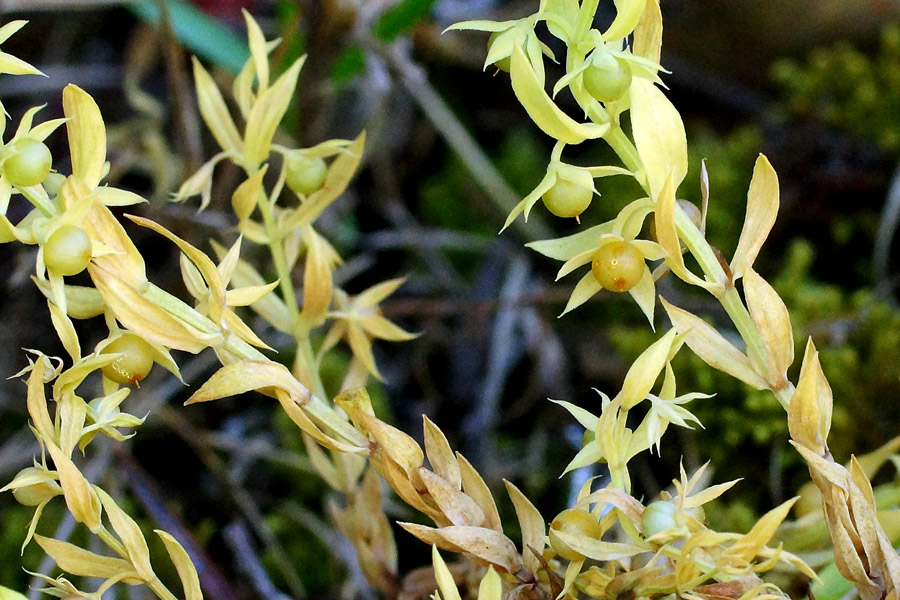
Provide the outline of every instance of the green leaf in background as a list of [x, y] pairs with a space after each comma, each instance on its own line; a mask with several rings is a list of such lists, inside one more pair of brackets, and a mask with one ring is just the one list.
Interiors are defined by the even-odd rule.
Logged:
[[336, 84], [342, 84], [362, 73], [365, 69], [365, 56], [363, 51], [358, 45], [351, 45], [344, 50], [336, 59], [333, 65], [331, 73], [331, 80]]
[[396, 5], [386, 11], [374, 25], [372, 31], [375, 36], [385, 42], [390, 42], [406, 32], [417, 22], [429, 14], [430, 9], [436, 0], [400, 0]]
[[[220, 21], [204, 13], [184, 0], [166, 0], [177, 39], [189, 50], [223, 70], [236, 75], [249, 57], [249, 49], [243, 37], [230, 30]], [[160, 11], [156, 0], [143, 0], [125, 5], [141, 19], [157, 26], [160, 22]]]

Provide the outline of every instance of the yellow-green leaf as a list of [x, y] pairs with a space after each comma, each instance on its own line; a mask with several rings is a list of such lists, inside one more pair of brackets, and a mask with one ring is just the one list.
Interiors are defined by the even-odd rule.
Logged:
[[601, 137], [610, 129], [608, 124], [601, 125], [594, 123], [578, 123], [566, 114], [553, 102], [544, 89], [524, 51], [517, 44], [511, 56], [511, 77], [513, 89], [519, 101], [539, 128], [551, 137], [569, 144], [579, 144], [587, 139], [596, 139]]
[[684, 336], [685, 343], [707, 364], [736, 378], [756, 389], [761, 390], [769, 388], [767, 382], [756, 372], [747, 356], [735, 347], [715, 329], [698, 317], [689, 312], [674, 306], [661, 297], [660, 300], [675, 329]]
[[424, 443], [426, 455], [434, 471], [456, 489], [460, 490], [462, 483], [459, 464], [444, 434], [427, 416], [423, 414]]
[[453, 577], [439, 553], [436, 546], [432, 545], [432, 559], [435, 576], [442, 600], [462, 600]]
[[637, 25], [644, 10], [645, 4], [645, 0], [615, 0], [617, 14], [613, 22], [610, 26], [603, 34], [603, 39], [608, 42], [618, 40], [627, 36], [632, 33]]
[[658, 196], [667, 180], [671, 177], [674, 194], [687, 172], [687, 144], [684, 126], [679, 113], [661, 90], [651, 81], [636, 77], [630, 87], [631, 111], [631, 119], [635, 144], [643, 164], [652, 196]]
[[537, 573], [541, 567], [541, 563], [538, 557], [543, 555], [544, 544], [546, 531], [545, 522], [539, 512], [527, 497], [511, 482], [504, 480], [508, 494], [513, 503], [519, 523], [522, 537], [522, 555], [525, 567], [533, 573]]
[[97, 186], [103, 174], [106, 157], [106, 131], [99, 108], [91, 96], [74, 84], [68, 84], [63, 91], [63, 110], [68, 120], [66, 124], [70, 149], [73, 174], [89, 187], [93, 188]]
[[88, 269], [94, 284], [117, 319], [128, 329], [135, 331], [149, 342], [195, 354], [208, 347], [221, 342], [221, 336], [203, 333], [188, 325], [145, 297], [117, 276], [95, 265], [89, 265]]
[[198, 574], [188, 554], [177, 540], [167, 532], [160, 530], [154, 530], [157, 535], [161, 538], [181, 580], [185, 595], [185, 600], [203, 600]]
[[124, 559], [105, 556], [86, 550], [67, 542], [45, 537], [40, 535], [35, 535], [34, 538], [44, 551], [56, 562], [60, 569], [77, 576], [105, 578], [119, 578], [124, 574], [134, 573], [134, 569], [130, 563]]
[[779, 206], [779, 186], [777, 175], [765, 155], [760, 155], [756, 162], [748, 193], [748, 200], [744, 223], [737, 247], [730, 265], [734, 281], [740, 278], [746, 270], [752, 266], [759, 251], [775, 222]]
[[272, 139], [287, 109], [296, 86], [299, 73], [306, 59], [305, 55], [295, 61], [289, 69], [279, 77], [271, 87], [259, 95], [248, 117], [243, 145], [243, 154], [251, 165], [257, 165], [268, 157], [270, 150]]
[[151, 565], [149, 550], [144, 536], [136, 522], [101, 488], [95, 487], [95, 491], [98, 496], [113, 529], [123, 544], [136, 571], [144, 581], [152, 581], [156, 578]]
[[194, 77], [198, 100], [198, 104], [201, 116], [212, 134], [222, 149], [235, 155], [239, 155], [242, 145], [241, 137], [224, 102], [221, 93], [212, 78], [197, 59], [193, 57]]
[[748, 308], [752, 319], [766, 349], [769, 371], [769, 382], [774, 390], [786, 386], [786, 373], [794, 358], [794, 349], [792, 329], [788, 311], [784, 303], [773, 287], [748, 266], [744, 274], [744, 291]]

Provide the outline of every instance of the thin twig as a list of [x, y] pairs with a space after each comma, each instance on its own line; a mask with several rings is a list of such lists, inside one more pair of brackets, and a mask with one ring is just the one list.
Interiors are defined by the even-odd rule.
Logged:
[[175, 35], [167, 0], [156, 0], [161, 16], [160, 34], [164, 47], [164, 54], [170, 88], [169, 98], [176, 126], [176, 134], [179, 138], [180, 146], [186, 150], [188, 161], [185, 172], [194, 173], [202, 163], [203, 150], [198, 132], [200, 131], [199, 122], [190, 91], [191, 88], [183, 60], [183, 51]]
[[[383, 54], [400, 81], [441, 135], [467, 166], [475, 179], [482, 187], [503, 219], [520, 200], [519, 196], [508, 184], [479, 145], [429, 82], [423, 69], [406, 56], [397, 43], [383, 49]], [[529, 241], [553, 237], [553, 231], [541, 221], [539, 215], [532, 214], [530, 220], [516, 219], [510, 227]]]
[[266, 523], [264, 517], [250, 494], [233, 479], [223, 461], [207, 445], [203, 444], [195, 428], [178, 412], [163, 406], [160, 413], [175, 433], [191, 446], [209, 471], [220, 480], [254, 532], [271, 552], [276, 566], [295, 598], [306, 598], [306, 592], [285, 550], [271, 529]]

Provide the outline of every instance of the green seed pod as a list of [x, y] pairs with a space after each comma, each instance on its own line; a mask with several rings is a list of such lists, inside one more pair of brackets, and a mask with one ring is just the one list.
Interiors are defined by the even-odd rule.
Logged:
[[560, 539], [555, 533], [560, 532], [571, 534], [583, 535], [598, 540], [602, 535], [603, 531], [595, 517], [584, 509], [565, 509], [555, 517], [550, 525], [549, 537], [551, 546], [557, 554], [569, 560], [581, 560], [583, 556]]
[[615, 292], [626, 292], [635, 286], [644, 275], [645, 265], [645, 260], [643, 255], [634, 244], [624, 241], [613, 241], [605, 244], [596, 251], [592, 258], [592, 272], [596, 280], [604, 289]]
[[558, 176], [553, 186], [543, 194], [542, 200], [547, 209], [556, 216], [565, 218], [578, 217], [590, 204], [594, 196], [593, 179], [588, 170], [572, 168], [566, 172], [566, 177]]
[[78, 227], [70, 225], [64, 225], [52, 233], [43, 247], [43, 253], [44, 263], [51, 272], [63, 276], [70, 276], [80, 273], [86, 268], [90, 261], [92, 253], [92, 242], [86, 232]]
[[102, 372], [108, 379], [123, 385], [132, 385], [144, 379], [152, 368], [154, 361], [152, 347], [140, 337], [131, 333], [126, 333], [103, 348], [101, 354], [120, 353], [122, 355], [112, 363], [102, 367]]
[[[509, 73], [511, 66], [511, 58], [512, 57], [508, 56], [501, 59], [494, 63], [494, 66], [501, 71]], [[489, 37], [487, 45], [489, 51], [491, 47], [497, 38], [500, 34], [506, 32], [493, 32]]]
[[651, 503], [644, 509], [641, 520], [640, 529], [644, 536], [650, 537], [673, 528], [677, 526], [677, 507], [673, 502], [661, 500]]
[[40, 141], [28, 137], [18, 140], [13, 146], [13, 154], [6, 159], [3, 164], [3, 171], [8, 180], [14, 185], [21, 187], [26, 187], [41, 184], [50, 172], [52, 165], [52, 156], [48, 147]]
[[286, 183], [289, 188], [299, 195], [307, 196], [319, 190], [324, 184], [327, 174], [328, 167], [326, 162], [320, 157], [307, 156], [300, 152], [293, 151], [286, 158], [287, 166]]
[[46, 501], [51, 499], [56, 496], [62, 494], [62, 490], [60, 486], [57, 482], [47, 478], [47, 472], [43, 469], [35, 467], [28, 467], [19, 472], [17, 477], [21, 476], [25, 477], [34, 476], [43, 480], [26, 486], [14, 488], [12, 492], [16, 501], [25, 506], [37, 506]]
[[60, 173], [51, 173], [42, 181], [45, 191], [51, 196], [57, 196], [62, 186], [66, 179], [66, 177]]
[[620, 98], [630, 87], [632, 79], [632, 72], [628, 62], [607, 52], [595, 51], [590, 64], [583, 73], [583, 81], [585, 89], [595, 98], [602, 102], [611, 102]]

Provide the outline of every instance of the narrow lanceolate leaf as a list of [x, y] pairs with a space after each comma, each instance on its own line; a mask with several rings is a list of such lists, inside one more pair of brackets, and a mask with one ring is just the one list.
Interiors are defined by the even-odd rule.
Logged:
[[161, 538], [181, 580], [185, 595], [185, 600], [202, 600], [203, 596], [201, 591], [199, 579], [197, 572], [188, 554], [177, 540], [167, 532], [155, 529], [155, 533]]
[[610, 27], [603, 34], [603, 39], [608, 42], [620, 39], [626, 37], [634, 30], [640, 19], [646, 3], [645, 0], [615, 0], [617, 15]]
[[45, 445], [55, 465], [68, 509], [77, 522], [85, 524], [92, 531], [97, 531], [101, 523], [101, 506], [98, 498], [91, 485], [71, 460], [55, 443], [45, 441]]
[[579, 534], [568, 533], [561, 531], [553, 531], [555, 535], [577, 552], [589, 558], [602, 561], [609, 561], [622, 559], [641, 553], [646, 552], [648, 548], [632, 544], [611, 542], [607, 542]]
[[97, 186], [102, 176], [106, 159], [106, 133], [103, 120], [97, 104], [89, 94], [74, 84], [69, 84], [64, 88], [63, 95], [64, 114], [69, 119], [66, 124], [70, 148], [73, 174], [89, 187], [93, 188]]
[[305, 55], [296, 60], [290, 68], [276, 80], [274, 84], [258, 97], [248, 117], [243, 144], [243, 154], [252, 165], [257, 165], [268, 157], [275, 132], [285, 113], [292, 97], [300, 71], [305, 61]]
[[174, 349], [190, 352], [195, 354], [221, 340], [222, 339], [202, 333], [178, 319], [146, 298], [117, 276], [95, 265], [89, 265], [88, 270], [96, 287], [115, 316], [127, 328], [137, 332], [147, 341]]
[[487, 573], [483, 577], [479, 586], [479, 590], [477, 600], [501, 600], [502, 596], [502, 582], [499, 576], [493, 568], [489, 568]]
[[639, 356], [628, 370], [621, 390], [616, 398], [621, 401], [622, 408], [628, 410], [645, 399], [653, 387], [668, 359], [669, 353], [676, 335], [676, 328], [673, 328], [649, 347]]
[[188, 405], [233, 396], [256, 390], [269, 395], [274, 395], [272, 388], [283, 389], [300, 401], [310, 398], [310, 392], [299, 383], [282, 364], [269, 361], [239, 361], [222, 367], [201, 386], [184, 404]]
[[439, 553], [436, 545], [432, 545], [432, 557], [434, 572], [440, 594], [441, 600], [462, 600], [453, 577]]
[[193, 57], [195, 87], [197, 92], [199, 110], [204, 121], [219, 145], [224, 151], [239, 155], [242, 144], [241, 137], [232, 119], [219, 90], [212, 78], [197, 59]]
[[438, 534], [446, 541], [486, 563], [493, 565], [509, 573], [515, 573], [522, 567], [522, 563], [513, 543], [503, 534], [493, 530], [481, 527], [459, 526], [452, 526], [439, 529]]
[[676, 226], [676, 209], [675, 186], [671, 177], [666, 179], [658, 196], [655, 211], [655, 219], [657, 236], [659, 244], [666, 252], [666, 263], [675, 275], [687, 282], [716, 293], [716, 289], [721, 287], [720, 283], [709, 282], [692, 273], [685, 265]]
[[661, 297], [661, 302], [677, 332], [684, 335], [685, 343], [703, 360], [709, 365], [730, 375], [759, 390], [768, 389], [768, 384], [753, 368], [751, 363], [747, 356], [735, 347], [711, 326], [698, 317], [689, 312], [674, 306]]
[[424, 468], [420, 468], [418, 472], [430, 495], [441, 511], [453, 525], [482, 526], [484, 522], [484, 514], [476, 502], [460, 491], [440, 476]]
[[550, 136], [568, 144], [578, 144], [587, 139], [595, 139], [603, 136], [610, 129], [608, 124], [601, 125], [594, 123], [578, 123], [566, 114], [556, 105], [545, 91], [530, 62], [521, 47], [516, 45], [511, 56], [511, 76], [512, 86], [517, 98], [540, 129]]
[[788, 409], [788, 421], [791, 438], [796, 442], [816, 453], [823, 454], [824, 450], [825, 438], [820, 430], [821, 419], [819, 409], [819, 375], [820, 369], [817, 352], [811, 338], [809, 338], [804, 355], [801, 371], [796, 388], [790, 402]]
[[675, 191], [687, 173], [687, 146], [685, 130], [679, 113], [661, 90], [651, 81], [635, 77], [630, 88], [631, 108], [631, 119], [636, 148], [643, 162], [652, 196], [656, 197], [662, 189], [667, 179], [671, 177]]
[[423, 415], [424, 427], [424, 443], [426, 455], [434, 471], [458, 490], [461, 489], [461, 476], [459, 464], [444, 434], [427, 416]]
[[130, 563], [123, 559], [100, 555], [81, 548], [73, 544], [35, 534], [34, 538], [44, 551], [56, 562], [60, 569], [74, 575], [86, 577], [96, 577], [105, 579], [118, 578], [125, 574], [134, 573], [134, 569]]
[[239, 185], [232, 196], [232, 206], [235, 213], [239, 220], [243, 221], [249, 217], [256, 207], [263, 187], [262, 186], [263, 178], [267, 170], [268, 165], [264, 165], [259, 171]]
[[538, 556], [542, 556], [545, 538], [545, 522], [539, 512], [525, 495], [514, 485], [508, 481], [504, 481], [509, 495], [513, 503], [520, 526], [522, 537], [522, 555], [525, 567], [533, 573], [537, 573], [542, 566]]
[[749, 562], [766, 546], [787, 515], [790, 509], [799, 497], [795, 497], [773, 509], [760, 518], [750, 531], [727, 551], [728, 555], [737, 557]]
[[744, 291], [749, 311], [766, 349], [769, 372], [769, 382], [774, 390], [786, 386], [786, 373], [794, 358], [794, 349], [792, 329], [788, 311], [784, 303], [772, 286], [756, 273], [752, 268], [748, 267], [744, 274]]
[[104, 508], [113, 529], [123, 544], [131, 562], [139, 576], [145, 581], [151, 581], [155, 579], [155, 574], [151, 566], [149, 550], [144, 536], [136, 522], [101, 488], [95, 487], [96, 492]]
[[488, 487], [476, 469], [458, 452], [456, 454], [460, 469], [463, 489], [467, 495], [478, 503], [485, 515], [485, 526], [498, 532], [502, 532], [502, 526], [496, 505]]
[[31, 418], [32, 424], [44, 443], [48, 441], [55, 442], [56, 436], [54, 425], [49, 413], [44, 387], [45, 383], [44, 378], [49, 362], [45, 355], [39, 355], [33, 366], [27, 382], [27, 409]]
[[657, 64], [660, 62], [660, 56], [663, 26], [661, 13], [658, 0], [646, 0], [646, 5], [634, 31], [633, 54], [643, 57]]
[[776, 172], [764, 155], [760, 155], [756, 162], [748, 194], [748, 201], [744, 223], [737, 247], [730, 266], [734, 280], [740, 278], [753, 264], [776, 219], [779, 205], [779, 185]]

